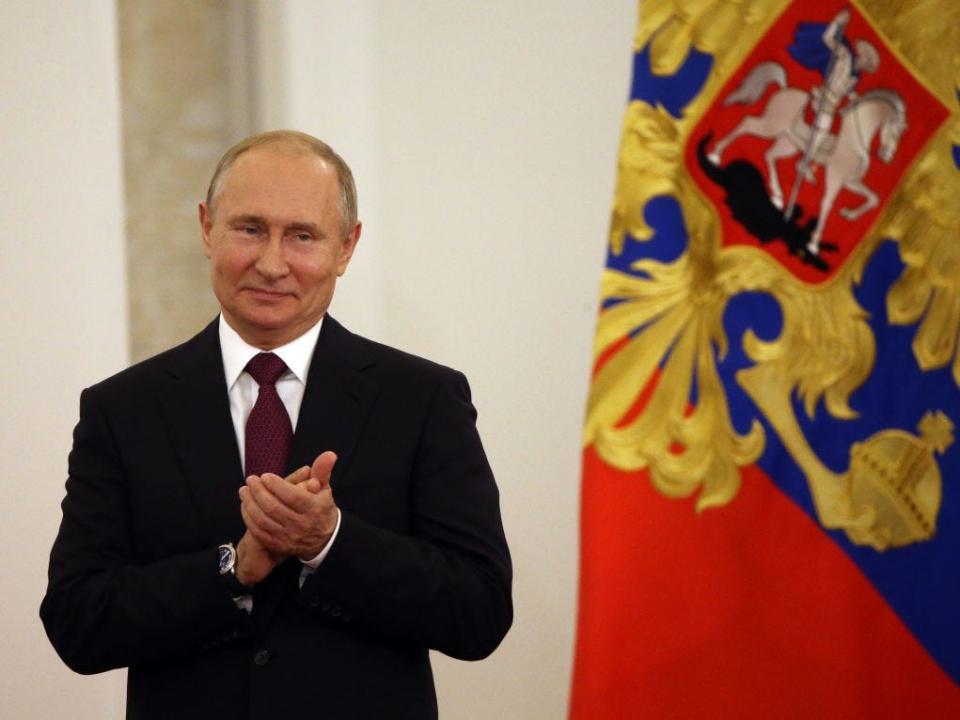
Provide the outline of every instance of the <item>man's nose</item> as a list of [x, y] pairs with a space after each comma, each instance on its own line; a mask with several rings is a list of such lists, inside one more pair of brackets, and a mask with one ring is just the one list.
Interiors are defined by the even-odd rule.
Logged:
[[285, 251], [282, 235], [272, 234], [262, 246], [255, 266], [257, 271], [267, 279], [278, 279], [289, 273], [289, 266], [285, 258], [284, 249]]

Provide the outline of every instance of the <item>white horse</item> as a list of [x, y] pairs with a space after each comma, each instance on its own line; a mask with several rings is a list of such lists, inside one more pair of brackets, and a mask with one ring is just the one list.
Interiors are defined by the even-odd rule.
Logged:
[[[880, 132], [878, 155], [885, 164], [892, 161], [903, 133], [907, 128], [905, 103], [896, 92], [884, 88], [867, 92], [841, 111], [842, 119], [839, 132], [824, 139], [814, 157], [810, 158], [805, 180], [813, 180], [813, 164], [823, 165], [825, 169], [825, 184], [818, 221], [806, 248], [813, 254], [818, 254], [824, 226], [840, 190], [845, 188], [864, 197], [863, 203], [855, 208], [840, 208], [839, 213], [845, 219], [851, 222], [878, 205], [878, 196], [862, 182], [870, 164], [870, 149], [875, 133]], [[812, 131], [802, 112], [809, 101], [809, 95], [804, 91], [786, 86], [786, 74], [779, 64], [767, 61], [754, 69], [737, 90], [726, 99], [724, 104], [750, 104], [759, 99], [771, 82], [777, 83], [782, 89], [772, 94], [761, 115], [744, 117], [732, 131], [717, 142], [707, 158], [718, 166], [726, 148], [743, 134], [774, 141], [765, 154], [771, 203], [783, 210], [783, 196], [776, 165], [776, 161], [804, 152], [809, 145]]]

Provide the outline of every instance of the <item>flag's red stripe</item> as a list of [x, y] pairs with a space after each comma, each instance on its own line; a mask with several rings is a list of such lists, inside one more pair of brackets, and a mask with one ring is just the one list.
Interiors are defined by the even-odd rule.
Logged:
[[690, 500], [669, 500], [654, 490], [645, 474], [614, 471], [589, 448], [585, 453], [582, 499], [580, 607], [571, 706], [571, 720], [604, 720], [614, 718], [753, 718], [960, 717], [960, 688], [940, 669], [855, 565], [828, 535], [755, 467], [745, 469], [742, 489], [728, 506], [696, 515]]

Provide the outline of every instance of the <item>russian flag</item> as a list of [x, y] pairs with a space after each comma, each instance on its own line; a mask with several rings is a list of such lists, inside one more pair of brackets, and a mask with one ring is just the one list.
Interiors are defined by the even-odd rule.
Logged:
[[[938, 238], [938, 225], [960, 214], [960, 166], [953, 160], [960, 137], [960, 111], [954, 101], [948, 119], [911, 116], [911, 127], [937, 122], [876, 221], [861, 253], [848, 253], [857, 270], [838, 268], [830, 283], [805, 283], [782, 270], [787, 290], [745, 280], [754, 264], [772, 277], [761, 248], [725, 247], [707, 198], [695, 188], [687, 150], [711, 92], [716, 94], [747, 52], [704, 41], [706, 14], [678, 13], [667, 0], [645, 0], [642, 7], [598, 327], [594, 379], [583, 449], [579, 610], [570, 709], [570, 720], [629, 718], [960, 718], [960, 450], [952, 435], [960, 420], [960, 224]], [[931, 93], [943, 97], [916, 33], [951, 32], [960, 46], [959, 5], [943, 4], [940, 21], [905, 38], [883, 36], [881, 29], [895, 26], [855, 6], [849, 32], [856, 42], [857, 27], [870, 28], [872, 43], [889, 42]], [[826, 24], [847, 4], [812, 0], [741, 16], [742, 24], [756, 23], [755, 42], [771, 42], [769, 32], [784, 15]], [[819, 474], [829, 479], [836, 503], [849, 502], [847, 521], [825, 510]], [[804, 327], [811, 344], [832, 337], [833, 348], [783, 339]], [[828, 357], [820, 374], [797, 367], [812, 357]], [[905, 198], [923, 170], [928, 194]], [[826, 391], [851, 378], [842, 405]], [[832, 291], [848, 299], [834, 311], [822, 301]], [[795, 348], [796, 357], [779, 357], [757, 348]], [[766, 385], [747, 380], [762, 365]], [[797, 320], [798, 306], [814, 314]], [[747, 42], [730, 31], [730, 44]]]

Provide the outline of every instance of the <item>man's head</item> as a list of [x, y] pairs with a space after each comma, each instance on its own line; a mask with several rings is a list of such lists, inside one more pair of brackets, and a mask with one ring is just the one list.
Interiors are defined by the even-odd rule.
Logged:
[[267, 350], [292, 341], [320, 320], [330, 304], [337, 277], [345, 272], [362, 229], [356, 218], [356, 194], [350, 168], [330, 147], [313, 137], [293, 131], [277, 131], [254, 136], [238, 143], [223, 156], [211, 181], [206, 200], [199, 207], [205, 254], [210, 260], [212, 285], [228, 323], [249, 343]]
[[324, 142], [308, 134], [292, 130], [280, 130], [261, 133], [244, 139], [227, 150], [220, 160], [209, 184], [205, 200], [207, 208], [212, 212], [221, 191], [224, 177], [239, 156], [251, 150], [261, 147], [287, 148], [313, 154], [327, 162], [336, 173], [339, 182], [340, 196], [339, 200], [341, 213], [343, 218], [344, 235], [348, 234], [358, 222], [357, 197], [354, 179], [350, 168], [340, 155]]
[[854, 45], [856, 56], [855, 62], [857, 67], [869, 73], [876, 73], [880, 62], [879, 54], [873, 45], [865, 40], [857, 40]]

